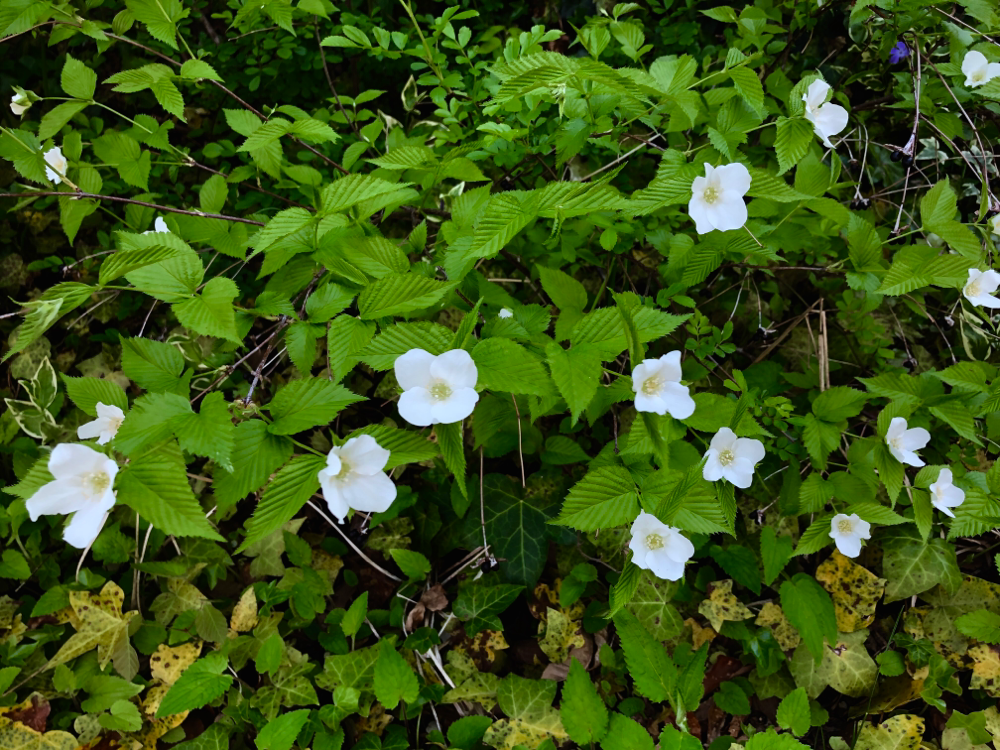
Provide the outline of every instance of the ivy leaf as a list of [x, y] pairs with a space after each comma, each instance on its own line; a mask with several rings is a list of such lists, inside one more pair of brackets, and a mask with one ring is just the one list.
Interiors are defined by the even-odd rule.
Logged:
[[67, 597], [77, 619], [73, 622], [76, 631], [60, 648], [46, 665], [47, 670], [63, 664], [96, 648], [98, 660], [101, 669], [105, 668], [123, 644], [128, 648], [128, 635], [129, 623], [139, 612], [131, 611], [123, 614], [124, 591], [113, 582], [107, 582], [98, 594], [81, 591], [70, 591]]
[[394, 639], [382, 639], [374, 671], [374, 691], [379, 703], [389, 709], [395, 709], [401, 701], [411, 703], [416, 700], [419, 692], [419, 682], [411, 667], [396, 650]]
[[547, 523], [552, 515], [551, 504], [538, 496], [527, 498], [520, 484], [507, 476], [491, 474], [483, 479], [484, 507], [487, 537], [496, 556], [507, 559], [501, 565], [501, 572], [508, 581], [529, 586], [534, 586], [542, 572], [548, 552]]
[[832, 645], [837, 641], [837, 627], [835, 609], [830, 596], [813, 577], [798, 572], [791, 580], [783, 582], [780, 589], [781, 606], [788, 619], [799, 632], [817, 663], [823, 658], [825, 640]]
[[581, 664], [576, 658], [572, 658], [568, 675], [563, 685], [560, 712], [563, 725], [570, 738], [582, 747], [601, 740], [607, 732], [609, 723], [607, 706], [598, 694], [594, 684]]
[[925, 542], [915, 527], [901, 526], [884, 540], [883, 576], [887, 579], [885, 602], [890, 603], [922, 593], [940, 584], [950, 591], [954, 591], [961, 583], [962, 577], [958, 568], [955, 547], [944, 539], [933, 538]]
[[234, 678], [226, 672], [227, 657], [221, 652], [213, 652], [197, 661], [185, 670], [163, 698], [155, 716], [160, 718], [203, 707], [225, 694], [232, 684]]
[[503, 626], [497, 615], [506, 610], [523, 590], [522, 586], [510, 584], [492, 584], [481, 580], [467, 584], [461, 588], [459, 594], [454, 603], [454, 613], [465, 622], [465, 630], [470, 636], [482, 630], [502, 630]]

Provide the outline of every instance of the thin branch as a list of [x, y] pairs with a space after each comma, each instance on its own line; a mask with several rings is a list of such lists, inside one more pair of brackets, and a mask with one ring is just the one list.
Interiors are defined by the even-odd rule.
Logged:
[[[330, 517], [325, 514], [319, 507], [310, 500], [306, 503], [321, 516], [331, 527], [335, 529], [349, 546], [367, 563], [385, 576], [396, 582], [402, 582], [400, 578], [387, 571], [369, 558]], [[320, 498], [320, 495], [314, 493], [313, 497]]]
[[137, 205], [152, 208], [160, 211], [204, 218], [218, 219], [264, 227], [265, 223], [249, 219], [225, 215], [194, 211], [121, 197], [81, 192], [51, 191], [32, 191], [30, 192], [0, 193], [0, 198], [16, 198], [53, 197], [68, 198], [76, 200], [83, 199], [105, 200], [114, 202]]
[[346, 121], [358, 137], [362, 138], [355, 121], [350, 117], [342, 104], [333, 82], [328, 66], [325, 52], [319, 32], [317, 24], [314, 28], [315, 34], [319, 49], [323, 68], [327, 82], [337, 104]]

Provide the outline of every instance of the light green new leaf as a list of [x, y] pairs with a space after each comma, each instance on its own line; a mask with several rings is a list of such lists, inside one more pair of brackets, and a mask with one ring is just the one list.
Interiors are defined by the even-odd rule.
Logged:
[[234, 678], [226, 672], [227, 658], [222, 652], [213, 652], [197, 661], [185, 670], [165, 695], [156, 713], [156, 718], [161, 718], [197, 708], [204, 707], [224, 694], [232, 684]]
[[224, 338], [235, 343], [242, 344], [242, 339], [238, 334], [235, 321], [235, 310], [232, 300], [240, 294], [238, 288], [233, 280], [223, 277], [217, 277], [208, 281], [200, 293], [185, 301], [173, 304], [173, 311], [182, 325], [202, 335]]
[[124, 412], [128, 412], [128, 402], [126, 394], [119, 385], [108, 379], [89, 377], [79, 378], [61, 374], [68, 395], [75, 405], [87, 414], [93, 417], [97, 416], [96, 404], [101, 403], [111, 406], [117, 406]]
[[958, 617], [955, 624], [959, 631], [965, 635], [980, 641], [993, 645], [1000, 644], [1000, 615], [985, 609], [980, 609]]
[[290, 750], [299, 734], [309, 719], [311, 711], [307, 709], [299, 709], [279, 716], [267, 722], [256, 738], [255, 743], [259, 750]]
[[93, 98], [96, 89], [97, 79], [97, 74], [82, 62], [67, 54], [66, 61], [62, 70], [60, 83], [63, 90], [67, 95], [78, 99], [89, 100]]

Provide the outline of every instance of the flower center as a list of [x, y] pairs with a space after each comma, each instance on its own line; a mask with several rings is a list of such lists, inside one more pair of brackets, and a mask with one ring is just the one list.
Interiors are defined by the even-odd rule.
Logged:
[[845, 518], [838, 521], [837, 526], [838, 532], [845, 534], [849, 534], [853, 532], [853, 524], [851, 520]]
[[429, 389], [432, 397], [437, 400], [444, 400], [449, 398], [452, 394], [452, 390], [445, 382], [437, 382]]
[[658, 550], [664, 547], [664, 542], [662, 536], [656, 532], [646, 535], [645, 542], [646, 547], [650, 550]]
[[643, 393], [648, 396], [656, 395], [661, 390], [662, 384], [661, 380], [656, 377], [646, 379], [641, 388]]
[[970, 282], [966, 285], [965, 290], [966, 295], [974, 297], [980, 295], [981, 291], [979, 281], [978, 279]]
[[902, 451], [903, 449], [901, 445], [901, 436], [898, 436], [890, 440], [890, 446], [895, 449]]
[[719, 455], [719, 463], [723, 466], [728, 466], [735, 460], [735, 456], [732, 450], [728, 449], [722, 451]]
[[720, 191], [714, 187], [706, 187], [703, 193], [703, 199], [706, 203], [711, 204], [715, 203], [719, 199], [720, 195]]
[[335, 479], [344, 480], [352, 470], [350, 465], [346, 462], [341, 459], [341, 468], [340, 472], [336, 475]]
[[108, 476], [105, 472], [93, 472], [86, 475], [83, 480], [84, 485], [93, 495], [103, 495], [110, 485], [110, 480]]

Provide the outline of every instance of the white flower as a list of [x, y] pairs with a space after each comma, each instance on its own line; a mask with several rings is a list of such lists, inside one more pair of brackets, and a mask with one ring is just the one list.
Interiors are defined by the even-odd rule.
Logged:
[[668, 412], [675, 419], [683, 420], [691, 416], [695, 410], [695, 401], [690, 397], [688, 387], [681, 385], [680, 351], [676, 350], [664, 355], [658, 359], [646, 359], [632, 371], [632, 388], [635, 394], [635, 407], [637, 411], [655, 413], [662, 416]]
[[965, 85], [971, 87], [978, 87], [999, 76], [1000, 76], [1000, 63], [992, 63], [980, 52], [974, 50], [966, 52], [961, 67], [962, 73], [966, 75]]
[[962, 291], [963, 296], [971, 303], [976, 306], [981, 306], [989, 308], [1000, 308], [1000, 299], [992, 295], [1000, 286], [1000, 274], [990, 269], [984, 272], [971, 267], [968, 271], [968, 280]]
[[23, 93], [18, 93], [11, 97], [11, 101], [10, 108], [15, 115], [20, 116], [31, 107], [31, 102], [26, 94], [22, 92]]
[[56, 146], [44, 153], [43, 158], [46, 163], [45, 172], [47, 178], [56, 184], [60, 184], [66, 175], [68, 167], [68, 162], [63, 155], [60, 147]]
[[119, 407], [98, 402], [96, 408], [98, 417], [93, 421], [78, 426], [78, 438], [82, 440], [97, 437], [97, 445], [105, 445], [113, 439], [125, 418], [125, 414]]
[[731, 429], [723, 427], [713, 436], [709, 449], [705, 454], [707, 461], [703, 469], [703, 479], [713, 482], [723, 478], [742, 490], [751, 486], [755, 465], [765, 457], [765, 450], [761, 441], [748, 438], [738, 438]]
[[511, 310], [507, 308], [502, 308], [498, 314], [498, 318], [506, 319], [510, 318], [514, 315]]
[[327, 466], [318, 473], [323, 494], [331, 513], [342, 523], [351, 509], [367, 512], [385, 512], [396, 498], [397, 490], [392, 480], [383, 472], [391, 452], [381, 447], [374, 438], [368, 435], [362, 435], [346, 441], [343, 446], [331, 448], [327, 458]]
[[692, 197], [688, 206], [689, 214], [696, 224], [697, 234], [704, 234], [716, 229], [722, 231], [739, 229], [743, 227], [748, 217], [747, 207], [743, 200], [751, 185], [751, 177], [746, 167], [739, 162], [715, 168], [705, 162], [705, 177], [696, 177], [692, 184]]
[[683, 577], [685, 564], [693, 555], [695, 550], [692, 542], [682, 535], [679, 529], [668, 526], [660, 521], [654, 516], [645, 512], [641, 512], [632, 525], [629, 547], [633, 553], [632, 561], [637, 567], [649, 570], [659, 578], [675, 581]]
[[871, 539], [870, 524], [862, 519], [856, 514], [847, 515], [842, 513], [834, 516], [831, 522], [831, 530], [829, 535], [834, 541], [839, 552], [844, 556], [854, 558], [860, 554], [862, 546], [862, 539], [866, 540]]
[[401, 416], [408, 422], [416, 426], [428, 426], [434, 424], [449, 424], [461, 421], [472, 413], [480, 395], [474, 390], [478, 377], [476, 365], [467, 351], [460, 349], [451, 350], [436, 356], [422, 349], [412, 349], [396, 359], [394, 369], [397, 380], [404, 391], [399, 400], [398, 407]]
[[825, 81], [818, 79], [808, 86], [807, 93], [802, 95], [802, 99], [805, 104], [805, 118], [813, 124], [815, 133], [820, 136], [826, 146], [832, 148], [830, 137], [836, 135], [845, 129], [848, 123], [848, 113], [846, 109], [839, 105], [826, 101], [827, 95], [831, 88]]
[[935, 483], [929, 485], [932, 505], [948, 516], [954, 518], [955, 516], [951, 509], [959, 506], [965, 501], [965, 492], [953, 484], [953, 475], [951, 470], [947, 468], [942, 468]]
[[41, 515], [62, 514], [74, 514], [66, 528], [63, 537], [66, 542], [75, 547], [85, 549], [96, 539], [111, 508], [115, 505], [114, 481], [119, 466], [104, 454], [83, 445], [73, 444], [59, 444], [51, 453], [48, 462], [48, 468], [55, 480], [42, 486], [25, 504], [33, 522]]
[[922, 467], [926, 463], [914, 452], [925, 447], [930, 439], [930, 433], [924, 428], [917, 428], [907, 429], [907, 419], [900, 417], [896, 417], [891, 420], [885, 439], [891, 453], [901, 463], [916, 467]]
[[153, 229], [143, 232], [144, 235], [163, 232], [164, 233], [169, 233], [170, 231], [163, 217], [159, 216], [155, 220]]

